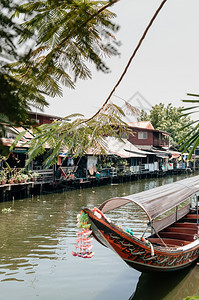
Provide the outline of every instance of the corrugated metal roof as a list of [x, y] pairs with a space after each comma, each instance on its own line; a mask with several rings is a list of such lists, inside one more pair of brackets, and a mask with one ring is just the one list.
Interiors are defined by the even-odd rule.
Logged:
[[132, 127], [136, 127], [144, 129], [154, 129], [154, 128], [151, 122], [149, 121], [142, 121], [138, 122], [127, 122], [128, 125]]
[[[142, 157], [146, 157], [146, 155], [147, 153], [140, 150], [132, 144], [126, 139], [120, 139], [112, 137], [106, 137], [105, 140], [104, 150], [105, 150], [107, 155], [116, 155], [122, 158], [128, 158], [133, 157], [137, 158]], [[97, 148], [92, 148], [88, 149], [87, 154], [88, 155], [100, 155], [101, 153], [99, 147], [98, 148], [96, 147]]]
[[107, 150], [108, 154], [112, 154], [120, 156], [121, 158], [138, 157], [146, 157], [146, 153], [145, 153], [137, 148], [126, 139], [122, 139], [120, 140], [113, 137], [108, 137], [106, 138], [107, 146]]

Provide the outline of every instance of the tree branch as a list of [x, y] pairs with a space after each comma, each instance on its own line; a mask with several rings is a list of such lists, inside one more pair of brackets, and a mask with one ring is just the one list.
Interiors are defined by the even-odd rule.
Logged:
[[156, 11], [149, 23], [144, 32], [137, 45], [124, 70], [118, 81], [110, 93], [108, 97], [104, 103], [98, 111], [90, 118], [85, 121], [87, 122], [91, 120], [97, 116], [104, 108], [117, 88], [121, 82], [127, 71], [129, 67], [137, 52], [141, 46], [141, 45], [149, 30], [157, 16], [162, 8], [166, 2], [168, 0], [163, 0], [162, 2]]

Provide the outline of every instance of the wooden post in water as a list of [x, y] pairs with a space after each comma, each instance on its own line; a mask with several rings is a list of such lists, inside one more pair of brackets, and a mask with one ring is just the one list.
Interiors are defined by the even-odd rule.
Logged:
[[3, 188], [2, 193], [2, 201], [4, 202], [6, 198], [6, 190], [7, 189]]
[[3, 187], [2, 188], [2, 199], [0, 200], [5, 201], [6, 200], [6, 196], [8, 195], [6, 195], [7, 193], [6, 194], [7, 190], [10, 190], [10, 186], [5, 186]]

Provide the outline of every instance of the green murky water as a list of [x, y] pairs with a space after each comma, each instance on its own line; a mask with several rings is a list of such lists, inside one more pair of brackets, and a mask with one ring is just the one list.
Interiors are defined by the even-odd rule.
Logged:
[[[74, 257], [70, 254], [74, 249], [76, 229], [76, 217], [82, 206], [92, 207], [97, 206], [108, 198], [127, 195], [185, 178], [185, 175], [170, 177], [166, 177], [158, 179], [148, 179], [121, 184], [97, 187], [41, 196], [30, 199], [25, 199], [9, 202], [0, 203], [0, 282], [0, 299], [29, 300], [35, 299], [44, 300], [64, 300], [68, 299], [95, 300], [106, 300], [151, 299], [155, 300], [164, 299], [181, 299], [188, 295], [199, 294], [199, 266], [174, 274], [159, 277], [140, 273], [128, 267], [116, 254], [93, 241], [93, 249], [96, 255], [91, 259], [85, 259]], [[135, 234], [141, 233], [141, 228], [145, 220], [142, 213], [134, 207], [127, 211], [124, 207], [108, 216], [124, 228], [133, 227]], [[8, 209], [6, 213], [1, 213], [4, 208]]]

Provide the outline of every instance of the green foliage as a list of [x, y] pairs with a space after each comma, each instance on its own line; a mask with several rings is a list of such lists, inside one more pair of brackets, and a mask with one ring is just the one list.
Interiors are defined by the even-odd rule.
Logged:
[[62, 90], [61, 85], [65, 85], [71, 88], [75, 88], [75, 82], [78, 78], [83, 79], [91, 78], [91, 73], [86, 63], [94, 63], [97, 69], [106, 73], [110, 71], [103, 60], [103, 56], [118, 55], [117, 46], [113, 33], [117, 31], [118, 27], [110, 21], [115, 15], [105, 8], [117, 1], [110, 1], [70, 0], [65, 0], [59, 1], [55, 0], [39, 1], [29, 1], [20, 6], [15, 15], [23, 13], [27, 19], [23, 24], [24, 30], [21, 35], [20, 41], [23, 42], [35, 39], [33, 50], [29, 54], [27, 63], [26, 61], [12, 67], [17, 68], [18, 76], [25, 74], [25, 77], [29, 84], [37, 82], [38, 88], [51, 96], [62, 95]]
[[185, 298], [183, 299], [186, 300], [190, 300], [199, 299], [199, 296], [195, 295], [193, 296], [188, 296]]
[[[18, 124], [27, 123], [28, 111], [32, 106], [41, 109], [48, 104], [45, 99], [46, 94], [53, 97], [62, 95], [62, 84], [74, 89], [77, 78], [85, 79], [91, 77], [91, 73], [86, 63], [93, 62], [97, 68], [105, 73], [109, 71], [103, 60], [103, 56], [109, 56], [118, 54], [115, 38], [113, 34], [119, 28], [110, 21], [115, 15], [106, 9], [116, 1], [101, 1], [57, 0], [29, 1], [19, 6], [20, 1], [14, 0], [2, 0], [0, 4], [0, 18], [1, 22], [0, 33], [1, 42], [0, 47], [0, 110], [3, 115], [8, 118], [9, 122], [15, 122]], [[15, 18], [20, 15], [21, 24]], [[31, 44], [32, 49], [26, 47]]]
[[[14, 44], [14, 40], [20, 32], [20, 26], [14, 23], [10, 17], [10, 14], [17, 8], [16, 3], [8, 0], [3, 0], [0, 4], [0, 22], [1, 20], [0, 35], [1, 42], [0, 45], [0, 92], [1, 90], [0, 97], [0, 106], [1, 118], [0, 122], [3, 123], [8, 122], [11, 116], [11, 120], [15, 115], [17, 120], [18, 118], [16, 115], [16, 110], [19, 104], [19, 102], [13, 91], [8, 79], [8, 73], [6, 69], [4, 69], [5, 64], [15, 59], [19, 59], [19, 54]], [[22, 120], [24, 112], [23, 109], [19, 109], [19, 112], [22, 113]], [[3, 132], [3, 127], [1, 124], [1, 132]]]
[[8, 62], [20, 58], [19, 52], [18, 52], [14, 42], [14, 39], [20, 34], [22, 30], [21, 26], [14, 22], [10, 16], [17, 8], [18, 7], [16, 1], [6, 0], [1, 0], [0, 5], [0, 18], [1, 22], [0, 31], [0, 37], [1, 41], [0, 46], [0, 67], [6, 63], [4, 62]]
[[35, 105], [38, 107], [43, 108], [47, 103], [38, 89], [37, 84], [29, 84], [24, 73], [22, 77], [15, 74], [20, 72], [14, 67], [13, 69], [14, 61], [25, 61], [27, 55], [25, 54], [24, 45], [18, 46], [17, 42], [20, 35], [27, 30], [13, 20], [12, 15], [18, 7], [17, 1], [3, 0], [0, 4], [0, 22], [1, 20], [0, 35], [1, 40], [0, 47], [0, 105], [1, 119], [4, 119], [6, 124], [14, 122], [18, 125], [22, 123], [27, 123], [28, 114], [27, 111], [30, 110], [30, 105]]
[[67, 151], [67, 155], [71, 155], [71, 157], [81, 157], [90, 151], [97, 154], [106, 154], [106, 149], [107, 147], [105, 137], [108, 136], [112, 136], [117, 137], [130, 134], [132, 133], [125, 123], [120, 119], [124, 114], [120, 108], [110, 102], [96, 117], [89, 120], [86, 119], [81, 115], [76, 114], [68, 116], [65, 119], [56, 121], [51, 124], [45, 124], [35, 128], [34, 137], [29, 142], [29, 149], [28, 153], [29, 157], [27, 164], [39, 155], [43, 154], [49, 148], [47, 158], [45, 161], [45, 166], [48, 167], [56, 163], [59, 153], [63, 151]]
[[[181, 149], [184, 153], [185, 152], [189, 149], [190, 150], [188, 158], [190, 159], [195, 150], [199, 144], [199, 119], [196, 119], [188, 124], [186, 128], [187, 132], [187, 133], [181, 141], [182, 144]], [[199, 104], [199, 100], [197, 99], [199, 96], [199, 95], [195, 94], [188, 94], [188, 96], [192, 96], [197, 98], [195, 99], [181, 100], [184, 102], [189, 103], [193, 103], [194, 105], [187, 108], [183, 108], [181, 112], [183, 113], [182, 115], [186, 117], [198, 112]]]
[[86, 212], [81, 211], [80, 214], [77, 215], [77, 219], [78, 223], [77, 224], [78, 228], [86, 229], [90, 229], [88, 228], [92, 225], [88, 223], [89, 219], [88, 214], [84, 213]]
[[188, 134], [189, 130], [187, 127], [190, 123], [191, 125], [191, 120], [189, 116], [185, 115], [182, 115], [181, 110], [182, 112], [182, 107], [177, 108], [173, 107], [171, 103], [166, 106], [162, 103], [153, 106], [149, 114], [142, 110], [140, 115], [138, 119], [140, 121], [150, 121], [155, 129], [165, 131], [171, 134], [170, 139], [170, 143], [175, 146], [177, 147], [183, 138]]
[[1, 92], [0, 97], [0, 110], [3, 115], [7, 117], [10, 122], [14, 122], [17, 124], [27, 123], [28, 117], [28, 110], [30, 110], [30, 106], [36, 104], [37, 107], [42, 107], [47, 104], [43, 96], [39, 95], [37, 88], [21, 82], [9, 74], [10, 73], [8, 70], [8, 74], [0, 74], [0, 88]]

